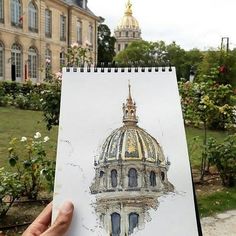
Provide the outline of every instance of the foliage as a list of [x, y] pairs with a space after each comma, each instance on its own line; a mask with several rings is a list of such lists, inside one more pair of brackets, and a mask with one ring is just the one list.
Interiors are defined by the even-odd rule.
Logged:
[[[220, 84], [230, 84], [235, 86], [236, 76], [236, 49], [226, 52], [222, 50], [218, 49], [211, 49], [209, 50], [202, 55], [204, 55], [198, 69], [200, 75], [196, 77], [197, 81], [206, 81], [210, 75], [211, 79]], [[214, 76], [212, 76], [212, 69], [213, 67], [215, 71]]]
[[41, 110], [42, 108], [42, 97], [41, 92], [45, 90], [46, 88], [50, 87], [50, 85], [44, 84], [32, 84], [31, 82], [23, 83], [19, 83], [6, 81], [2, 81], [1, 83], [0, 81], [0, 106], [14, 106], [21, 109], [37, 110]]
[[103, 63], [106, 65], [111, 62], [113, 61], [113, 57], [115, 56], [115, 41], [116, 41], [115, 37], [111, 36], [111, 32], [109, 28], [106, 24], [100, 24], [98, 27], [98, 55], [97, 62], [99, 66], [102, 62]]
[[21, 183], [18, 179], [18, 177], [17, 173], [11, 173], [4, 170], [4, 168], [0, 168], [0, 184], [1, 182], [0, 189], [0, 219], [4, 217], [7, 213], [10, 208], [16, 199], [20, 197], [21, 194], [23, 189], [23, 185]]
[[54, 80], [50, 87], [48, 89], [41, 92], [42, 94], [42, 107], [44, 118], [44, 119], [46, 122], [47, 129], [49, 130], [55, 125], [59, 125], [59, 118], [60, 108], [61, 88], [61, 81], [59, 80]]
[[24, 190], [24, 194], [30, 199], [37, 199], [38, 194], [42, 186], [43, 179], [46, 179], [51, 190], [52, 190], [53, 182], [54, 170], [55, 162], [47, 158], [45, 148], [46, 143], [49, 139], [46, 135], [43, 139], [38, 131], [33, 138], [22, 137], [21, 139], [13, 138], [10, 143], [9, 152], [9, 163], [11, 167], [15, 167], [17, 172], [18, 179], [22, 183]]
[[129, 63], [138, 63], [143, 66], [169, 65], [170, 64], [176, 66], [177, 77], [179, 80], [184, 77], [184, 80], [188, 80], [191, 68], [197, 68], [202, 59], [203, 55], [198, 49], [193, 49], [187, 52], [174, 42], [167, 44], [163, 41], [149, 42], [141, 40], [130, 43], [127, 48], [116, 55], [114, 59], [118, 64], [125, 65], [129, 65]]
[[232, 99], [233, 95], [233, 91], [231, 85], [220, 85], [209, 79], [205, 82], [195, 83], [183, 82], [179, 82], [179, 91], [180, 91], [182, 107], [184, 115], [184, 119], [186, 124], [192, 124], [197, 127], [205, 126], [212, 129], [222, 129], [222, 130], [234, 127], [236, 117], [235, 116], [233, 104]]
[[224, 186], [231, 187], [235, 186], [236, 182], [236, 135], [230, 135], [222, 142], [218, 143], [215, 138], [209, 138], [207, 142], [206, 149], [206, 154], [209, 161], [211, 163], [215, 165], [220, 174], [221, 180], [222, 178], [222, 183]]
[[68, 49], [66, 55], [67, 60], [67, 64], [66, 66], [70, 67], [74, 67], [83, 66], [87, 64], [90, 65], [92, 61], [91, 53], [90, 52], [90, 48], [88, 47], [85, 48], [78, 45], [78, 43], [73, 43]]

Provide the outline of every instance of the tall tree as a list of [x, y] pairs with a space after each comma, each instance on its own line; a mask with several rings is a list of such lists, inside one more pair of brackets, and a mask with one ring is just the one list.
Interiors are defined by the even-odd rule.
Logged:
[[115, 55], [115, 39], [112, 35], [111, 37], [111, 32], [109, 28], [106, 24], [100, 24], [98, 28], [98, 57], [97, 62], [98, 60], [98, 64], [105, 63], [106, 66], [108, 64], [106, 63], [112, 62]]

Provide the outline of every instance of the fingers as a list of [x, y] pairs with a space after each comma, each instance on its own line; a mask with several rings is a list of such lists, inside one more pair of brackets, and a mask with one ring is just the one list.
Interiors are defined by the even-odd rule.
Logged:
[[55, 221], [51, 227], [40, 236], [61, 236], [65, 234], [65, 233], [68, 229], [72, 220], [72, 218], [74, 207], [72, 203], [70, 202], [65, 202], [60, 209], [59, 213]]
[[23, 234], [22, 236], [32, 236], [39, 235], [45, 231], [48, 227], [51, 221], [52, 207], [52, 203], [49, 203], [46, 207], [34, 221], [27, 229]]

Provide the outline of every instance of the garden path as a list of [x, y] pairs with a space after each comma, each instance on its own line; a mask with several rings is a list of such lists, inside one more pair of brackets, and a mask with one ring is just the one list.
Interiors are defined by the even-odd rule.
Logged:
[[233, 210], [218, 214], [212, 217], [206, 217], [201, 219], [202, 228], [203, 234], [205, 236], [236, 236], [236, 210]]

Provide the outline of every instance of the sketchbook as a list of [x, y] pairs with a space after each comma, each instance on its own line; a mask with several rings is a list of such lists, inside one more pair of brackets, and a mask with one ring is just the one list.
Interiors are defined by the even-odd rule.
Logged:
[[73, 201], [75, 208], [73, 219], [68, 235], [73, 236], [126, 236], [130, 235], [139, 236], [153, 235], [174, 236], [190, 236], [200, 235], [195, 205], [191, 173], [182, 114], [177, 84], [175, 68], [171, 67], [154, 68], [64, 68], [63, 73], [60, 118], [53, 209], [53, 221], [57, 217], [59, 206], [66, 200]]

